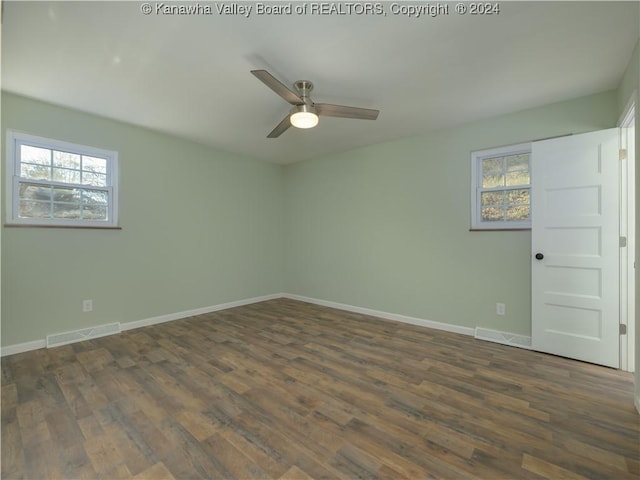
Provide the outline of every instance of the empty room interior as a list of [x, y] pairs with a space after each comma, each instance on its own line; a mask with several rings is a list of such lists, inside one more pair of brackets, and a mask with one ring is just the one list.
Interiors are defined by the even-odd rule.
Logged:
[[637, 1], [503, 2], [193, 2], [9, 1], [1, 1], [1, 143], [1, 477], [8, 479], [349, 479], [356, 478], [531, 479], [638, 479], [640, 474], [640, 328], [636, 298], [638, 130], [635, 126], [640, 90], [640, 5]]

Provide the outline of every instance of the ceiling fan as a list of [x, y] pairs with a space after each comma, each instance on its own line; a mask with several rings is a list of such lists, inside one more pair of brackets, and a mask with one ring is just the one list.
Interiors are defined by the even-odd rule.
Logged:
[[313, 88], [312, 82], [305, 80], [299, 80], [294, 83], [297, 94], [265, 70], [253, 70], [250, 72], [276, 93], [293, 106], [289, 114], [268, 134], [267, 138], [277, 138], [292, 125], [298, 128], [311, 128], [317, 125], [319, 116], [326, 116], [372, 120], [378, 119], [379, 110], [321, 103], [314, 103], [309, 96]]

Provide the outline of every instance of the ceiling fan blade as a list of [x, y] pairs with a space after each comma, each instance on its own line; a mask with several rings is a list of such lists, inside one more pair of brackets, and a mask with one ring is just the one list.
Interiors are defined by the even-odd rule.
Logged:
[[323, 116], [327, 116], [359, 119], [376, 120], [379, 114], [379, 110], [347, 106], [317, 103], [316, 102], [315, 107], [318, 115]]
[[267, 71], [265, 70], [253, 70], [250, 72], [276, 93], [292, 105], [299, 105], [305, 103], [303, 99], [291, 90]]
[[267, 138], [277, 138], [283, 133], [291, 126], [290, 119], [290, 115], [287, 115], [267, 136]]

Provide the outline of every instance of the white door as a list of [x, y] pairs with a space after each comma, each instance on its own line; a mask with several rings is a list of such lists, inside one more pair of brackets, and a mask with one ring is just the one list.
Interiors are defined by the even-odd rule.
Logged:
[[536, 350], [617, 368], [619, 364], [619, 224], [618, 129], [597, 132], [537, 142], [532, 146], [532, 346]]

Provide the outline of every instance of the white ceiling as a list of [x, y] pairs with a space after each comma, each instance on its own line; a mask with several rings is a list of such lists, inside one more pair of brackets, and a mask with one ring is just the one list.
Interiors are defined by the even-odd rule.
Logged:
[[[256, 15], [255, 3], [227, 1], [227, 5], [254, 6], [250, 18], [216, 13], [222, 2], [199, 2], [212, 8], [213, 15], [184, 16], [140, 13], [142, 2], [5, 2], [2, 31], [2, 88], [8, 91], [166, 132], [231, 152], [284, 164], [343, 150], [422, 133], [435, 129], [617, 88], [638, 37], [638, 2], [500, 2], [500, 15], [479, 16], [455, 14], [452, 2], [447, 16], [413, 18], [391, 13], [392, 2], [382, 2], [385, 15]], [[377, 121], [321, 117], [319, 126], [310, 130], [289, 129], [278, 140], [265, 137], [289, 111], [289, 105], [248, 72], [253, 69], [266, 69], [288, 85], [301, 78], [315, 83], [314, 101], [380, 109]], [[151, 1], [152, 9], [163, 3]], [[164, 5], [180, 5], [175, 0]]]

